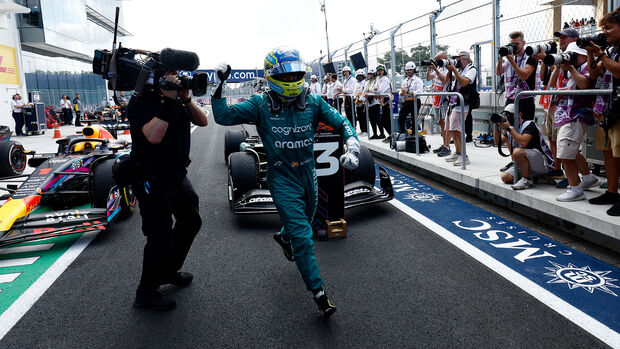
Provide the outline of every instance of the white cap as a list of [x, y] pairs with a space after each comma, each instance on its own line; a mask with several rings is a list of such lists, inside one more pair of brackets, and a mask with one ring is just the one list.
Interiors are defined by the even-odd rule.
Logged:
[[565, 52], [573, 52], [578, 54], [581, 55], [587, 56], [587, 52], [586, 49], [580, 48], [577, 46], [576, 42], [573, 42], [569, 43]]
[[367, 73], [372, 74], [376, 74], [376, 69], [374, 68], [370, 68], [369, 66]]
[[408, 62], [407, 62], [405, 66], [405, 70], [412, 70], [416, 69], [416, 64], [414, 62], [410, 61]]
[[510, 103], [512, 104], [508, 104], [504, 109], [503, 112], [507, 112], [513, 114], [514, 114], [515, 110], [515, 108], [514, 103]]
[[356, 71], [356, 75], [365, 75], [365, 73], [363, 69], [357, 69]]
[[351, 72], [351, 68], [349, 66], [345, 66], [346, 67], [343, 67], [342, 71], [345, 72], [343, 71], [347, 71]]
[[317, 76], [313, 74], [312, 76], [311, 74], [311, 79], [317, 79]]

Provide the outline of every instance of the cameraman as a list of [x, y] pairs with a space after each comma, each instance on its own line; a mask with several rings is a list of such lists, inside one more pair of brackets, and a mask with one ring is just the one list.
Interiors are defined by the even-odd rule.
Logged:
[[[598, 185], [600, 181], [590, 172], [586, 160], [578, 150], [584, 139], [588, 126], [593, 125], [594, 119], [592, 108], [593, 101], [592, 96], [561, 96], [557, 101], [554, 116], [554, 127], [558, 127], [557, 140], [557, 159], [561, 160], [568, 183], [568, 190], [556, 198], [559, 202], [585, 200], [583, 191]], [[586, 50], [578, 47], [575, 43], [571, 43], [567, 46], [566, 53], [573, 53], [576, 57], [574, 62], [565, 61], [559, 66], [555, 68], [551, 76], [549, 84], [549, 88], [563, 88], [569, 90], [588, 89], [590, 85], [590, 78], [588, 68]], [[583, 175], [580, 183], [578, 173]]]
[[[438, 148], [432, 151], [441, 157], [449, 155], [451, 152], [449, 147], [450, 139], [446, 130], [447, 128], [445, 123], [447, 110], [447, 105], [448, 99], [441, 96], [433, 96], [433, 107], [438, 124], [440, 125], [443, 144]], [[434, 64], [431, 64], [427, 70], [426, 77], [427, 82], [432, 80], [432, 92], [443, 92], [449, 82], [447, 75], [448, 71], [445, 67], [438, 67]], [[441, 51], [435, 56], [435, 61], [446, 59], [448, 59], [447, 53], [445, 51]]]
[[[506, 106], [502, 114], [504, 121], [498, 124], [506, 133], [510, 137], [519, 145], [512, 153], [512, 158], [517, 164], [518, 174], [522, 175], [519, 181], [510, 187], [515, 190], [520, 190], [534, 188], [534, 183], [531, 177], [546, 175], [548, 171], [548, 159], [543, 150], [543, 146], [546, 146], [540, 130], [536, 124], [531, 118], [520, 113], [521, 126], [519, 130], [511, 127], [510, 119], [514, 120], [514, 114], [515, 108], [513, 103]], [[509, 184], [513, 183], [513, 172], [508, 170], [502, 173], [501, 178], [504, 183]]]
[[[590, 69], [592, 79], [597, 81], [596, 88], [608, 88], [613, 87], [617, 97], [616, 89], [620, 86], [620, 64], [618, 60], [620, 56], [618, 47], [620, 46], [620, 11], [617, 9], [607, 14], [600, 20], [600, 24], [606, 37], [607, 43], [611, 45], [606, 51], [602, 51], [600, 47], [593, 43], [586, 47], [588, 54], [588, 67], [594, 67]], [[588, 201], [592, 204], [599, 205], [612, 204], [613, 206], [607, 210], [607, 214], [613, 216], [620, 216], [620, 196], [618, 192], [618, 181], [620, 174], [620, 125], [617, 112], [607, 116], [616, 119], [607, 133], [599, 126], [597, 127], [596, 146], [604, 151], [604, 163], [607, 181], [607, 191], [603, 194]], [[607, 96], [598, 96], [594, 108], [595, 113], [609, 113], [610, 104]], [[595, 62], [594, 56], [598, 57], [596, 67], [591, 64]]]
[[192, 243], [202, 224], [198, 206], [200, 201], [186, 175], [189, 163], [191, 123], [200, 126], [206, 126], [208, 122], [206, 114], [192, 100], [188, 90], [176, 90], [180, 83], [176, 71], [166, 71], [161, 78], [156, 74], [154, 80], [156, 85], [147, 85], [141, 97], [132, 97], [127, 109], [131, 127], [132, 143], [131, 158], [136, 166], [137, 179], [133, 187], [139, 202], [142, 221], [142, 230], [147, 239], [144, 250], [142, 276], [136, 292], [135, 307], [156, 310], [172, 310], [176, 305], [176, 301], [158, 291], [159, 285], [172, 284], [183, 287], [189, 285], [193, 278], [192, 274], [180, 271]]
[[[505, 105], [513, 104], [517, 94], [523, 91], [530, 91], [535, 90], [536, 78], [536, 71], [538, 64], [537, 57], [529, 57], [525, 52], [524, 32], [516, 31], [509, 34], [510, 42], [508, 46], [512, 46], [512, 52], [505, 56], [508, 62], [503, 62], [501, 55], [498, 60], [496, 70], [497, 75], [503, 75], [505, 83], [505, 97], [506, 101]], [[535, 114], [535, 107], [534, 96], [526, 96], [519, 99], [519, 109], [525, 118], [532, 120]], [[498, 128], [494, 128], [494, 139], [499, 140]], [[509, 162], [502, 170], [508, 169], [513, 164]]]

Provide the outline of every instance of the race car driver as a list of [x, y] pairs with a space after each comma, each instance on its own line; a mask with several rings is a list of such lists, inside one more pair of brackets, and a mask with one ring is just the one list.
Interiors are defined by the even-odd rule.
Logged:
[[330, 302], [323, 288], [323, 283], [315, 256], [313, 246], [311, 223], [315, 213], [317, 202], [317, 181], [313, 148], [314, 137], [320, 122], [328, 124], [341, 134], [346, 144], [346, 153], [340, 157], [340, 163], [344, 168], [353, 169], [358, 166], [360, 147], [356, 134], [349, 121], [326, 103], [320, 96], [312, 94], [304, 86], [304, 77], [307, 69], [297, 50], [289, 47], [278, 47], [267, 53], [264, 64], [265, 77], [270, 88], [269, 92], [252, 96], [248, 101], [229, 106], [221, 96], [222, 85], [230, 73], [230, 66], [223, 64], [219, 65], [216, 70], [220, 83], [213, 95], [212, 106], [215, 121], [219, 124], [230, 125], [245, 123], [254, 123], [263, 142], [268, 164], [267, 177], [268, 186], [283, 223], [283, 228], [273, 236], [283, 249], [287, 260], [295, 261], [308, 290], [312, 291], [314, 300], [323, 316], [327, 319], [336, 311], [336, 307]]

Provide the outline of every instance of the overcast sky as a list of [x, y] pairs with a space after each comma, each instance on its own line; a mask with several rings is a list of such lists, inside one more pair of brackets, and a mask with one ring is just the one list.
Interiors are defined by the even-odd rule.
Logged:
[[[200, 69], [211, 69], [219, 62], [226, 61], [235, 69], [245, 69], [262, 68], [264, 58], [269, 49], [282, 45], [288, 45], [299, 49], [304, 59], [308, 61], [318, 58], [320, 49], [326, 55], [325, 19], [318, 0], [209, 0], [205, 1], [193, 0], [159, 1], [143, 0], [122, 1], [124, 16], [124, 27], [134, 36], [121, 39], [124, 46], [155, 51], [168, 47], [193, 51], [200, 55]], [[325, 0], [326, 4], [329, 39], [331, 51], [363, 38], [362, 33], [368, 32], [371, 21], [378, 30], [385, 30], [399, 23], [437, 9], [438, 5], [436, 0], [401, 1], [397, 0]], [[444, 0], [443, 5], [454, 2]]]

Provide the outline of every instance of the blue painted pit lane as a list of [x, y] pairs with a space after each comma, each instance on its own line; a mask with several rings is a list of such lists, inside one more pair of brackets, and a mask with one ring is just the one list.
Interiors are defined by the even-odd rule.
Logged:
[[620, 273], [619, 269], [561, 244], [547, 237], [445, 193], [387, 167], [392, 180], [395, 198], [391, 203], [433, 231], [570, 320], [610, 345], [620, 347]]

